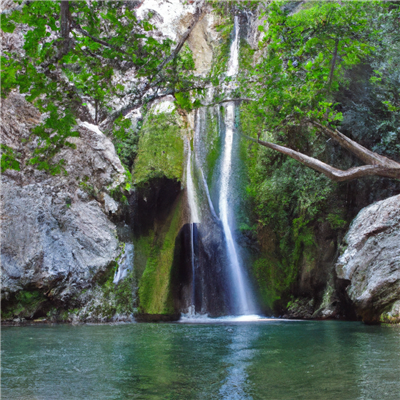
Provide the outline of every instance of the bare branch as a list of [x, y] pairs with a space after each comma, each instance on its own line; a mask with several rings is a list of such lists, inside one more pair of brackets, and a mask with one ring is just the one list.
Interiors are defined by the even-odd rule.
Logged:
[[388, 168], [394, 168], [396, 169], [400, 167], [400, 164], [384, 156], [378, 154], [369, 150], [356, 142], [352, 140], [337, 130], [338, 129], [333, 130], [311, 119], [309, 122], [320, 129], [330, 137], [340, 144], [340, 145], [348, 150], [358, 157], [362, 161], [367, 164], [376, 165]]
[[161, 71], [164, 67], [168, 63], [175, 58], [182, 48], [184, 44], [199, 21], [200, 21], [204, 14], [203, 4], [202, 0], [196, 9], [196, 10], [193, 16], [193, 18], [188, 28], [184, 34], [182, 36], [176, 47], [170, 55], [163, 61], [161, 63], [157, 68], [157, 71]]
[[379, 165], [368, 165], [357, 167], [344, 171], [333, 167], [319, 160], [283, 146], [282, 146], [268, 142], [261, 141], [243, 134], [240, 134], [245, 138], [266, 147], [280, 152], [296, 160], [310, 168], [322, 173], [332, 180], [339, 182], [367, 176], [379, 176], [400, 179], [400, 163], [395, 167], [387, 167]]

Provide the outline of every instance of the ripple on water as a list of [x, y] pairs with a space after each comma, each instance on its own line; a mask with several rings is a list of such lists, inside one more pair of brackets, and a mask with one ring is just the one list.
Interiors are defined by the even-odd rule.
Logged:
[[247, 316], [212, 319], [214, 323], [176, 323], [81, 326], [60, 325], [56, 326], [4, 327], [2, 331], [2, 399], [122, 399], [127, 398], [150, 399], [302, 399], [325, 400], [381, 399], [398, 400], [400, 391], [400, 329], [336, 321], [304, 321], [297, 323], [251, 316], [251, 321], [244, 321]]

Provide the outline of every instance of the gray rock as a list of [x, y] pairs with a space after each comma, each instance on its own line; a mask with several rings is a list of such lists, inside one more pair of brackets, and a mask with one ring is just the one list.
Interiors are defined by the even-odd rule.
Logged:
[[53, 196], [51, 186], [42, 183], [28, 185], [21, 187], [5, 177], [2, 186], [2, 250], [1, 254], [2, 266], [2, 292], [14, 292], [29, 286], [46, 289], [57, 288], [58, 292], [72, 286], [85, 287], [99, 271], [104, 270], [119, 254], [115, 225], [108, 220], [99, 203], [95, 200], [84, 202], [78, 199], [69, 205], [65, 199]]
[[117, 202], [111, 197], [107, 194], [104, 194], [103, 198], [104, 200], [104, 204], [105, 210], [108, 214], [109, 213], [113, 214], [117, 212], [119, 207]]
[[[400, 308], [393, 305], [400, 300], [400, 195], [398, 195], [373, 204], [361, 210], [353, 222], [345, 238], [347, 248], [336, 264], [337, 277], [350, 281], [347, 291], [349, 296], [354, 303], [357, 312], [365, 322], [378, 322], [383, 312], [390, 312], [391, 317], [395, 319], [394, 313]], [[396, 317], [400, 318], [400, 314]]]
[[112, 143], [96, 126], [86, 123], [79, 123], [78, 130], [81, 136], [70, 140], [76, 145], [76, 149], [65, 148], [57, 157], [66, 160], [66, 174], [52, 176], [43, 171], [39, 171], [26, 163], [34, 146], [32, 142], [20, 140], [29, 138], [31, 128], [38, 124], [42, 118], [39, 112], [19, 94], [13, 92], [3, 103], [1, 109], [2, 124], [1, 129], [2, 142], [15, 149], [20, 155], [21, 171], [6, 171], [2, 176], [2, 186], [1, 195], [2, 205], [1, 214], [2, 222], [1, 239], [2, 297], [6, 299], [19, 290], [41, 290], [49, 299], [67, 303], [71, 297], [78, 295], [83, 289], [91, 286], [119, 256], [122, 248], [118, 240], [116, 226], [109, 218], [109, 213], [116, 213], [120, 205], [106, 193], [124, 182], [125, 172]]

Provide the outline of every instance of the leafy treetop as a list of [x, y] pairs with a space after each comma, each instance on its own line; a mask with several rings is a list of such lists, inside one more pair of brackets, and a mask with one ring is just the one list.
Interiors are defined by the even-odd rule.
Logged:
[[[1, 56], [2, 67], [1, 72], [2, 98], [6, 97], [12, 89], [17, 89], [43, 113], [47, 116], [44, 122], [32, 132], [37, 141], [37, 147], [30, 163], [55, 174], [62, 170], [63, 160], [56, 164], [51, 159], [64, 146], [73, 146], [67, 142], [69, 137], [79, 135], [74, 127], [77, 119], [103, 125], [105, 130], [112, 131], [113, 124], [132, 109], [161, 96], [181, 92], [181, 99], [194, 85], [195, 80], [200, 88], [202, 84], [193, 74], [194, 64], [191, 53], [182, 40], [174, 49], [173, 40], [160, 38], [151, 22], [151, 15], [141, 21], [136, 15], [133, 2], [73, 1], [38, 1], [24, 2], [17, 0], [20, 5], [15, 11], [2, 14], [2, 31], [12, 33], [17, 27], [23, 30], [25, 39], [23, 49], [6, 49]], [[15, 158], [11, 161], [4, 163], [4, 168], [16, 167], [19, 163]], [[189, 29], [193, 28], [200, 16], [199, 8]], [[115, 106], [117, 98], [122, 107]], [[12, 159], [10, 150], [5, 156]]]

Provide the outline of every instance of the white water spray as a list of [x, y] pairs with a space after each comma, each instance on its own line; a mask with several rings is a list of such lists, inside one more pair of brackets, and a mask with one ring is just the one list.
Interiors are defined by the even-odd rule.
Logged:
[[190, 215], [190, 223], [200, 223], [199, 210], [195, 193], [195, 189], [192, 174], [192, 159], [191, 144], [188, 139], [188, 147], [187, 170], [187, 192], [188, 200]]
[[232, 76], [237, 75], [239, 67], [239, 25], [238, 16], [234, 16], [234, 39], [231, 44], [230, 51], [230, 58], [228, 63], [228, 67], [227, 76]]
[[192, 159], [191, 144], [188, 139], [188, 148], [187, 173], [187, 192], [190, 215], [190, 232], [191, 254], [192, 280], [192, 289], [191, 304], [189, 312], [190, 316], [191, 315], [195, 314], [195, 264], [194, 241], [194, 234], [195, 224], [200, 222], [199, 209], [195, 193], [195, 189], [192, 174]]
[[118, 268], [114, 275], [113, 284], [117, 284], [125, 278], [130, 270], [132, 270], [134, 261], [134, 245], [131, 243], [127, 243], [126, 242], [124, 251], [118, 263]]
[[[226, 128], [225, 133], [225, 142], [222, 162], [221, 181], [219, 203], [220, 217], [225, 235], [230, 269], [235, 299], [235, 314], [247, 314], [254, 313], [254, 304], [252, 300], [249, 286], [241, 267], [236, 244], [233, 237], [229, 221], [230, 217], [229, 196], [229, 182], [231, 174], [232, 155], [235, 114], [235, 106], [233, 102], [227, 104], [225, 108], [225, 124]], [[239, 28], [238, 17], [235, 15], [234, 32], [235, 36], [230, 49], [230, 56], [227, 75], [232, 76], [236, 75], [238, 71], [239, 35]]]

